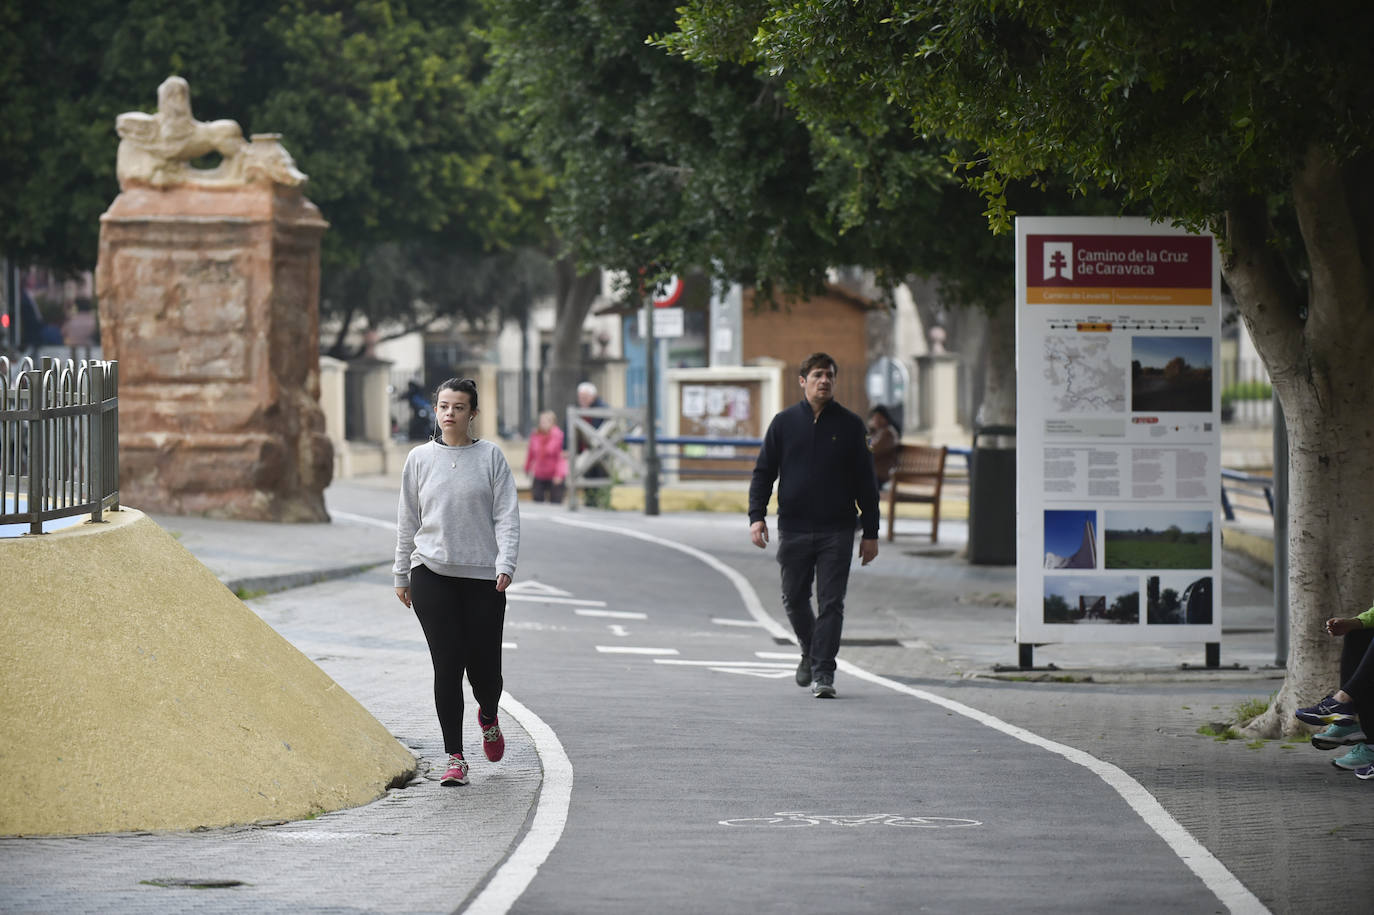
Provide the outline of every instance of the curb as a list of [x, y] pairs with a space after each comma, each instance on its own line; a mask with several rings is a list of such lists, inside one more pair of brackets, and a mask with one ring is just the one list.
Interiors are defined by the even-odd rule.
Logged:
[[289, 573], [228, 579], [223, 580], [224, 585], [242, 599], [303, 587], [352, 576], [391, 563], [391, 558], [375, 562]]

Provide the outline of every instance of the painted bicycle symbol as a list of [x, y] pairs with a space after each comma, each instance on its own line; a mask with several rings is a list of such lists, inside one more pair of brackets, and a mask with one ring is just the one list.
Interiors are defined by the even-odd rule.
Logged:
[[941, 828], [979, 826], [981, 822], [973, 819], [930, 816], [905, 816], [894, 814], [832, 815], [808, 813], [797, 811], [782, 811], [771, 816], [738, 818], [718, 821], [719, 825], [787, 828], [826, 825], [850, 827], [877, 825], [911, 828]]

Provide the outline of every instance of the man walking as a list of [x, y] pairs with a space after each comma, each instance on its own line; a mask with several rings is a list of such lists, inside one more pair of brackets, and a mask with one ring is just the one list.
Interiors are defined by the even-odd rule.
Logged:
[[[844, 602], [853, 549], [856, 518], [861, 514], [863, 531], [859, 551], [864, 566], [878, 555], [879, 503], [873, 459], [867, 444], [867, 430], [863, 419], [834, 401], [835, 361], [826, 353], [813, 353], [801, 363], [799, 379], [804, 399], [772, 418], [754, 468], [749, 493], [750, 534], [753, 544], [764, 549], [769, 541], [766, 511], [775, 480], [778, 484], [779, 559], [783, 605], [802, 651], [795, 682], [802, 687], [810, 685], [816, 698], [834, 698], [834, 673], [841, 636]], [[814, 579], [818, 613], [813, 615], [810, 596]]]

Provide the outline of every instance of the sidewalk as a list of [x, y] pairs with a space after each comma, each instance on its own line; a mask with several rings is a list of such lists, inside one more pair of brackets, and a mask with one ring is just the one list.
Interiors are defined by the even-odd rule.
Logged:
[[[1337, 771], [1305, 743], [1215, 741], [1197, 734], [1198, 726], [1229, 720], [1239, 701], [1264, 698], [1278, 688], [1283, 672], [1274, 665], [1273, 609], [1266, 589], [1232, 571], [1223, 576], [1222, 669], [1204, 669], [1202, 646], [1045, 645], [1035, 649], [1036, 671], [1017, 671], [1014, 639], [1015, 569], [970, 565], [959, 557], [967, 535], [962, 521], [941, 521], [941, 542], [933, 545], [915, 532], [929, 529], [924, 521], [899, 518], [897, 542], [880, 541], [880, 561], [851, 580], [842, 658], [868, 670], [941, 693], [1119, 766], [1147, 788], [1177, 820], [1276, 912], [1315, 910], [1355, 913], [1371, 883], [1360, 863], [1374, 847], [1374, 834], [1354, 830], [1352, 820], [1367, 823], [1374, 786]], [[396, 478], [339, 480], [326, 492], [332, 523], [291, 525], [158, 516], [155, 520], [231, 588], [250, 601], [268, 592], [352, 575], [367, 567], [383, 588], [394, 551], [394, 534], [385, 520], [395, 512]], [[349, 820], [324, 818], [293, 831], [308, 846], [307, 829], [323, 843], [306, 864], [292, 868], [304, 896], [332, 883], [331, 874], [404, 848], [381, 838], [376, 849], [341, 840], [340, 822], [364, 823], [367, 836], [443, 836], [443, 821], [425, 820], [424, 805], [395, 795], [348, 813]], [[508, 849], [524, 827], [527, 802], [538, 790], [538, 759], [511, 761], [519, 768], [514, 801], [503, 810], [487, 811], [481, 828]], [[631, 527], [659, 524], [720, 542], [724, 531], [745, 528], [738, 515], [684, 514], [649, 520], [642, 513], [596, 512], [598, 519]], [[99, 884], [100, 839], [7, 841], [6, 852], [43, 843], [81, 842]], [[774, 571], [754, 569], [755, 585], [774, 614]], [[379, 679], [395, 675], [380, 669], [366, 675]]]

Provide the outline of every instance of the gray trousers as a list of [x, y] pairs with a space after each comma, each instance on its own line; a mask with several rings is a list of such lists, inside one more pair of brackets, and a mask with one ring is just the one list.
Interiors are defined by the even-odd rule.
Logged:
[[[834, 672], [840, 643], [843, 621], [844, 602], [856, 534], [852, 531], [809, 533], [780, 531], [777, 559], [780, 564], [783, 606], [797, 638], [803, 655], [810, 655], [813, 674]], [[811, 597], [814, 580], [818, 612], [813, 614]]]

